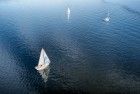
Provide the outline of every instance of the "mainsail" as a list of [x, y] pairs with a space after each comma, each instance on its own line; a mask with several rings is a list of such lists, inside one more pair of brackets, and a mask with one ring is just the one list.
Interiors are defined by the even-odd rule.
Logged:
[[47, 64], [49, 65], [50, 61], [44, 49], [42, 48], [40, 55], [38, 66], [41, 66]]
[[70, 14], [70, 8], [68, 8], [67, 11], [68, 14]]
[[70, 11], [71, 13], [70, 8], [68, 8], [67, 11], [67, 17], [69, 21], [70, 15]]

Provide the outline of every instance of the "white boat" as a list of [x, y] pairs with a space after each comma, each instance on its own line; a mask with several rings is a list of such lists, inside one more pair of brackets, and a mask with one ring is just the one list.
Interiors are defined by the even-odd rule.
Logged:
[[71, 12], [70, 8], [68, 8], [67, 11], [67, 16], [68, 20], [69, 20]]
[[70, 14], [71, 10], [70, 12], [70, 8], [67, 9], [67, 14]]
[[44, 49], [42, 48], [40, 55], [39, 61], [37, 66], [34, 68], [38, 70], [42, 70], [48, 67], [46, 66], [49, 66], [50, 62], [50, 61]]
[[110, 20], [109, 12], [108, 10], [108, 14], [106, 18], [104, 18], [105, 23], [106, 22], [109, 22]]

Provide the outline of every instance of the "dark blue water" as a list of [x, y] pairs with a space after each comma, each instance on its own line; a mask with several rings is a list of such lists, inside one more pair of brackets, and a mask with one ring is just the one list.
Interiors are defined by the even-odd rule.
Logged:
[[[138, 5], [138, 0], [134, 0], [137, 2], [130, 3], [130, 0], [124, 0], [128, 2], [127, 3], [107, 1], [103, 0], [5, 0], [1, 0], [0, 3], [0, 61], [0, 90], [1, 94], [59, 94], [108, 94], [112, 93], [131, 94], [140, 94], [140, 12], [138, 11], [140, 8]], [[51, 61], [49, 69], [42, 72], [38, 72], [34, 67], [38, 64], [39, 57], [41, 48], [44, 48]], [[110, 22], [105, 22], [102, 20], [106, 17], [108, 9], [111, 17]], [[68, 7], [71, 9], [70, 19], [68, 21], [66, 12]]]

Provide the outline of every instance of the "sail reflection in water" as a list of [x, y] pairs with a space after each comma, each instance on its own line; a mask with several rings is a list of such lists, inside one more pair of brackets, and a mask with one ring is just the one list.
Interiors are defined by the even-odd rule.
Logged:
[[45, 83], [47, 82], [50, 70], [50, 66], [47, 66], [46, 68], [42, 70], [38, 70], [38, 71], [42, 77]]

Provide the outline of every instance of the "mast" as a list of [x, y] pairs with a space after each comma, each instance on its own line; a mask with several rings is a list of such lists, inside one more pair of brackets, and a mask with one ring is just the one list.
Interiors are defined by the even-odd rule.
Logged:
[[109, 9], [108, 12], [107, 17], [109, 17]]

